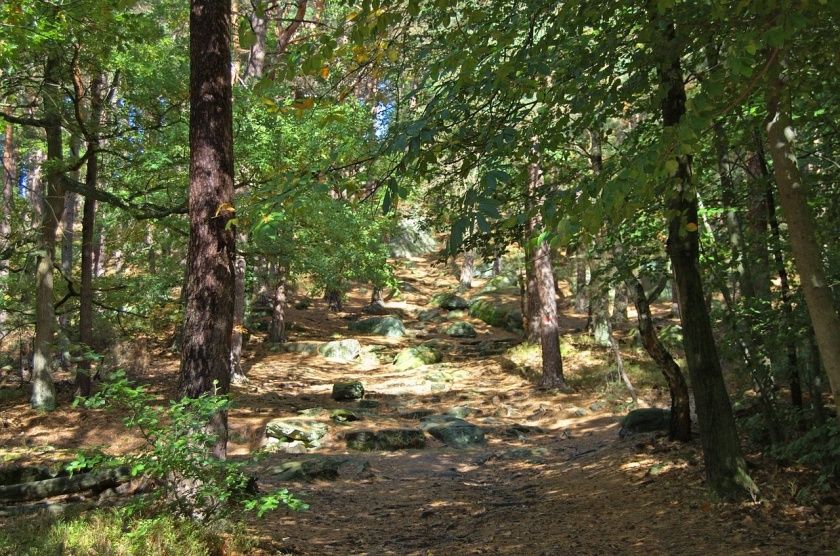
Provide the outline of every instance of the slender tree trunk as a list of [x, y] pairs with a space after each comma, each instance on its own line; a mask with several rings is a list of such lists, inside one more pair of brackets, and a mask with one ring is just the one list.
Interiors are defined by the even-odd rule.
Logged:
[[475, 253], [473, 251], [469, 251], [464, 254], [463, 263], [460, 270], [459, 287], [460, 290], [467, 290], [472, 288], [472, 281], [474, 270]]
[[587, 313], [589, 305], [587, 276], [588, 266], [585, 255], [585, 250], [579, 247], [575, 260], [575, 266], [576, 276], [574, 294], [575, 301], [574, 304], [575, 312], [580, 313]]
[[627, 286], [631, 293], [637, 315], [639, 333], [644, 348], [657, 365], [667, 380], [671, 399], [671, 412], [669, 430], [669, 438], [687, 443], [691, 438], [691, 424], [689, 391], [682, 372], [671, 354], [658, 338], [650, 309], [650, 302], [640, 281], [627, 272]]
[[[757, 492], [757, 488], [747, 473], [746, 464], [742, 455], [729, 397], [725, 385], [709, 316], [705, 303], [703, 287], [699, 266], [699, 238], [698, 199], [691, 182], [691, 161], [689, 156], [678, 155], [676, 173], [668, 184], [668, 211], [674, 215], [669, 218], [667, 250], [673, 266], [680, 307], [684, 347], [693, 389], [709, 485], [719, 496], [728, 497]], [[664, 94], [661, 105], [664, 130], [678, 126], [685, 111], [686, 98], [677, 37], [673, 22], [665, 22], [656, 14], [654, 23], [664, 23], [659, 77]]]
[[[228, 394], [230, 379], [230, 353], [233, 318], [235, 272], [235, 227], [228, 225], [235, 214], [234, 207], [231, 83], [230, 0], [191, 0], [190, 25], [190, 172], [189, 205], [190, 235], [187, 262], [186, 300], [179, 391], [182, 396], [196, 397], [207, 393]], [[222, 411], [211, 420], [210, 427], [218, 439], [213, 454], [219, 458], [226, 457], [227, 415]]]
[[47, 156], [48, 161], [46, 190], [41, 207], [40, 246], [36, 275], [36, 319], [35, 348], [33, 362], [31, 406], [36, 409], [50, 411], [54, 409], [56, 404], [55, 391], [51, 372], [52, 348], [55, 327], [53, 269], [57, 231], [64, 207], [64, 196], [61, 165], [63, 157], [61, 123], [59, 109], [61, 98], [57, 77], [58, 67], [58, 58], [51, 54], [47, 62], [45, 70], [44, 114], [46, 122]]
[[502, 271], [502, 263], [503, 265], [501, 251], [497, 249], [494, 251], [494, 255], [492, 267], [492, 276], [498, 276]]
[[619, 284], [615, 286], [614, 299], [614, 303], [612, 315], [612, 321], [613, 325], [624, 325], [629, 321], [628, 312], [628, 305], [629, 301], [627, 287], [623, 284]]
[[536, 275], [533, 268], [531, 251], [532, 247], [526, 245], [525, 286], [525, 325], [527, 338], [529, 342], [534, 343], [540, 342], [540, 300], [536, 280]]
[[286, 288], [285, 269], [281, 267], [277, 269], [277, 274], [272, 297], [272, 313], [268, 336], [268, 341], [277, 344], [285, 342], [287, 338], [285, 322], [285, 311], [287, 300]]
[[[246, 331], [244, 323], [245, 317], [245, 294], [246, 260], [241, 251], [237, 253], [235, 264], [235, 280], [233, 314], [233, 323], [231, 343], [231, 381], [239, 385], [247, 380], [242, 365], [242, 358], [243, 336]], [[245, 244], [246, 238], [241, 234], [239, 238], [240, 243]]]
[[324, 298], [327, 304], [329, 310], [335, 312], [342, 310], [342, 299], [343, 295], [340, 290], [328, 287], [325, 291]]
[[784, 50], [773, 52], [768, 71], [768, 87], [766, 97], [768, 117], [766, 126], [776, 181], [779, 189], [781, 205], [787, 222], [794, 262], [799, 276], [820, 354], [837, 408], [837, 417], [840, 421], [840, 318], [836, 312], [833, 297], [823, 264], [812, 215], [807, 202], [807, 192], [797, 163], [794, 146], [795, 134], [791, 117], [790, 94], [787, 84], [787, 62]]
[[[255, 36], [254, 43], [250, 46], [247, 66], [245, 72], [245, 79], [248, 80], [260, 79], [263, 74], [266, 52], [267, 20], [264, 12], [260, 13], [258, 1], [251, 0], [251, 9], [247, 16], [252, 30]], [[262, 6], [263, 11], [266, 6]]]
[[[559, 334], [559, 327], [554, 276], [551, 257], [551, 249], [548, 242], [538, 239], [542, 229], [542, 221], [538, 212], [529, 219], [528, 228], [530, 238], [529, 245], [530, 263], [537, 294], [535, 298], [539, 300], [539, 331], [542, 356], [542, 374], [540, 388], [567, 388], [563, 371]], [[542, 189], [544, 177], [540, 165], [539, 147], [535, 145], [532, 152], [536, 160], [528, 166], [529, 180], [529, 196], [531, 205], [535, 206]], [[537, 245], [530, 245], [535, 241]]]
[[29, 175], [27, 196], [31, 204], [33, 216], [32, 222], [34, 227], [38, 227], [43, 213], [44, 193], [45, 188], [44, 179], [44, 165], [48, 156], [41, 149], [37, 149], [30, 158], [31, 170]]
[[[7, 245], [11, 242], [12, 226], [12, 206], [14, 190], [17, 180], [17, 173], [14, 140], [14, 128], [12, 123], [6, 123], [4, 138], [3, 161], [3, 201], [0, 216], [0, 245]], [[0, 272], [0, 283], [5, 289], [5, 282], [9, 272], [4, 264]], [[0, 333], [4, 332], [3, 328], [7, 317], [5, 310], [0, 309]]]
[[94, 277], [99, 277], [104, 274], [104, 270], [102, 262], [102, 255], [104, 250], [105, 236], [105, 229], [100, 229], [98, 234], [95, 236], [93, 256], [94, 273]]

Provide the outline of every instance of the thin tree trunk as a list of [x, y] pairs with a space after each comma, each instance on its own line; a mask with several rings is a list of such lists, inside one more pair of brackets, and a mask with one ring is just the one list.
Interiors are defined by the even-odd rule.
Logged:
[[787, 61], [784, 51], [773, 51], [768, 70], [768, 86], [766, 98], [768, 116], [767, 131], [776, 182], [779, 188], [781, 205], [787, 222], [793, 256], [804, 294], [820, 354], [837, 408], [837, 419], [840, 420], [840, 319], [835, 309], [833, 297], [823, 264], [812, 215], [807, 202], [807, 191], [797, 164], [794, 146], [795, 133], [790, 110], [790, 94], [787, 84]]
[[64, 196], [61, 165], [63, 157], [61, 123], [59, 109], [61, 98], [57, 76], [59, 60], [51, 54], [46, 64], [45, 73], [44, 114], [46, 122], [47, 158], [49, 164], [47, 168], [46, 192], [41, 207], [40, 244], [41, 252], [38, 257], [36, 280], [36, 318], [35, 347], [33, 361], [31, 404], [34, 409], [50, 411], [54, 409], [56, 404], [55, 391], [51, 372], [52, 348], [55, 327], [53, 269], [57, 231], [64, 207]]
[[538, 343], [540, 340], [540, 302], [535, 273], [533, 268], [531, 252], [532, 247], [526, 247], [525, 284], [525, 325], [527, 338], [530, 343]]
[[[0, 245], [7, 245], [11, 242], [12, 226], [12, 202], [17, 179], [17, 173], [14, 140], [14, 128], [12, 123], [6, 123], [4, 137], [3, 162], [3, 200], [0, 217]], [[0, 271], [0, 284], [4, 286], [9, 273], [5, 264]], [[7, 317], [5, 310], [0, 309], [0, 333], [4, 332], [3, 328]]]
[[589, 304], [588, 291], [588, 284], [587, 277], [588, 265], [585, 256], [585, 250], [579, 247], [575, 260], [575, 266], [576, 276], [574, 294], [575, 299], [574, 308], [577, 313], [584, 313], [588, 311]]
[[473, 251], [469, 251], [464, 254], [463, 263], [460, 270], [459, 289], [463, 290], [472, 289], [472, 281], [474, 270], [475, 253]]
[[[540, 388], [567, 388], [563, 370], [560, 346], [558, 317], [554, 275], [551, 259], [551, 250], [548, 241], [538, 240], [542, 229], [542, 221], [537, 211], [528, 221], [530, 263], [534, 279], [539, 307], [539, 331], [542, 356], [542, 376], [540, 382]], [[534, 162], [528, 166], [529, 180], [529, 197], [531, 205], [535, 206], [542, 189], [544, 177], [540, 165], [539, 146], [535, 145], [533, 149]], [[535, 245], [530, 245], [534, 241], [539, 242]]]
[[30, 158], [31, 170], [29, 175], [27, 196], [31, 204], [33, 216], [32, 222], [34, 227], [38, 227], [42, 219], [44, 198], [44, 166], [47, 156], [41, 149], [37, 149]]
[[[730, 400], [726, 389], [709, 316], [705, 303], [702, 280], [699, 268], [699, 237], [698, 200], [691, 182], [691, 161], [689, 156], [681, 155], [676, 157], [677, 168], [668, 188], [668, 211], [674, 215], [669, 218], [667, 250], [673, 266], [680, 307], [684, 347], [693, 389], [709, 486], [721, 497], [730, 497], [748, 493], [753, 494], [758, 490], [749, 475], [741, 451]], [[663, 22], [660, 15], [654, 15], [654, 23], [663, 23], [662, 62], [659, 68], [659, 76], [664, 95], [661, 103], [664, 130], [678, 126], [685, 111], [686, 98], [677, 37], [673, 22]]]
[[259, 8], [265, 9], [265, 6], [259, 6], [260, 2], [252, 0], [250, 12], [248, 14], [248, 20], [255, 37], [254, 43], [250, 46], [247, 66], [245, 72], [245, 80], [251, 80], [260, 79], [263, 75], [266, 51], [267, 21], [264, 12], [260, 13]]
[[[190, 235], [187, 262], [186, 306], [184, 318], [179, 392], [183, 396], [197, 397], [206, 393], [224, 395], [229, 392], [231, 335], [233, 323], [235, 268], [235, 227], [228, 224], [235, 215], [234, 202], [231, 83], [230, 0], [191, 0], [190, 25], [190, 172], [189, 205]], [[211, 419], [210, 428], [217, 437], [213, 455], [223, 459], [226, 455], [227, 429], [227, 412], [220, 412]]]
[[613, 325], [624, 325], [629, 321], [628, 312], [628, 303], [629, 303], [627, 287], [623, 284], [619, 284], [615, 286], [613, 311], [611, 316]]
[[277, 270], [276, 279], [272, 296], [272, 312], [268, 335], [268, 341], [277, 344], [285, 342], [287, 339], [285, 321], [285, 311], [287, 300], [286, 288], [285, 269], [280, 266]]
[[325, 291], [324, 298], [327, 304], [329, 310], [335, 312], [342, 310], [342, 299], [343, 295], [341, 291], [333, 288], [328, 287]]
[[[235, 262], [235, 280], [233, 314], [233, 324], [231, 342], [231, 383], [240, 384], [247, 381], [242, 365], [242, 358], [243, 336], [246, 331], [244, 323], [245, 317], [245, 294], [246, 262], [245, 256], [239, 250]], [[244, 244], [246, 239], [242, 234], [239, 238], [240, 243]]]

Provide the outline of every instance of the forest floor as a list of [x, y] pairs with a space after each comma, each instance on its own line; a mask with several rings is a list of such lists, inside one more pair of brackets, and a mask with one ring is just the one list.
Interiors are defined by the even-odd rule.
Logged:
[[[478, 331], [477, 338], [451, 338], [442, 333], [443, 324], [416, 319], [433, 294], [453, 290], [457, 283], [450, 270], [417, 257], [399, 265], [398, 277], [407, 286], [399, 297], [385, 301], [386, 309], [404, 319], [409, 334], [397, 340], [348, 332], [348, 320], [361, 316], [369, 293], [354, 290], [341, 313], [330, 313], [319, 300], [306, 310], [290, 310], [291, 341], [313, 341], [356, 337], [365, 348], [359, 360], [342, 364], [314, 355], [277, 352], [253, 338], [246, 352], [248, 383], [233, 388], [236, 407], [230, 414], [230, 457], [244, 456], [263, 446], [266, 422], [308, 410], [330, 428], [320, 447], [305, 454], [271, 453], [260, 460], [255, 469], [261, 491], [284, 485], [312, 507], [303, 513], [277, 511], [247, 524], [258, 539], [254, 553], [263, 554], [793, 554], [836, 553], [840, 548], [840, 502], [831, 496], [803, 506], [794, 497], [810, 476], [798, 467], [783, 468], [760, 454], [748, 454], [751, 472], [762, 490], [760, 500], [726, 504], [713, 499], [704, 487], [702, 457], [698, 442], [681, 445], [655, 433], [619, 439], [617, 422], [627, 405], [626, 394], [607, 382], [609, 362], [606, 350], [595, 348], [581, 331], [586, 317], [564, 309], [564, 367], [574, 393], [540, 391], [528, 366], [512, 362], [509, 347], [519, 341], [516, 335], [464, 316]], [[110, 452], [128, 451], [141, 441], [123, 431], [118, 416], [68, 408], [69, 391], [63, 391], [62, 408], [48, 415], [28, 410], [24, 391], [0, 398], [0, 443], [5, 461], [55, 461], [82, 447], [105, 445]], [[424, 449], [362, 452], [348, 450], [343, 436], [349, 431], [419, 427], [417, 412], [441, 414], [453, 410], [468, 413], [463, 419], [484, 429], [487, 443], [464, 449], [450, 448], [428, 436]], [[175, 392], [178, 359], [164, 353], [157, 354], [135, 374], [164, 398]], [[280, 482], [276, 471], [284, 462], [319, 459], [338, 462], [336, 478]], [[390, 362], [395, 352], [436, 338], [444, 351], [443, 362], [398, 372]], [[649, 371], [650, 381], [638, 383], [642, 405], [667, 406], [667, 391], [640, 351], [627, 347], [630, 364]], [[332, 384], [340, 379], [360, 380], [365, 385], [367, 403], [333, 401]], [[330, 420], [329, 409], [348, 408], [364, 419], [341, 425]]]

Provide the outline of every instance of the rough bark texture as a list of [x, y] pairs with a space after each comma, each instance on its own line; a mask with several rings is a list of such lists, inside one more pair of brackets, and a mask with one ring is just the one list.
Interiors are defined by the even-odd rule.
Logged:
[[[693, 389], [708, 482], [713, 491], [724, 498], [756, 493], [757, 488], [746, 472], [746, 464], [742, 456], [730, 401], [725, 385], [709, 316], [704, 299], [703, 285], [699, 268], [699, 240], [698, 199], [691, 183], [691, 162], [688, 156], [677, 156], [677, 171], [668, 185], [668, 208], [671, 213], [668, 228], [667, 250], [673, 266], [680, 308], [684, 347]], [[654, 22], [662, 24], [663, 38], [660, 52], [662, 59], [659, 69], [660, 83], [664, 93], [661, 106], [664, 127], [666, 131], [678, 125], [685, 112], [686, 98], [677, 37], [673, 23], [662, 21], [659, 16], [654, 16]]]
[[530, 256], [528, 255], [525, 267], [525, 309], [524, 313], [525, 317], [524, 321], [527, 338], [530, 343], [538, 343], [540, 340], [540, 301], [533, 267]]
[[247, 16], [251, 29], [254, 33], [255, 37], [254, 43], [250, 46], [249, 51], [248, 62], [245, 71], [245, 80], [254, 79], [258, 79], [262, 77], [265, 62], [266, 48], [267, 22], [264, 11], [260, 12], [258, 9], [260, 2], [251, 0], [251, 9]]
[[342, 310], [342, 299], [343, 295], [341, 291], [331, 288], [327, 288], [324, 295], [324, 299], [327, 303], [328, 309], [335, 312]]
[[589, 302], [587, 290], [588, 283], [587, 276], [588, 265], [585, 258], [585, 250], [582, 248], [578, 250], [575, 260], [575, 270], [576, 276], [575, 283], [574, 296], [575, 300], [574, 305], [575, 311], [579, 313], [584, 313], [588, 311]]
[[840, 419], [840, 322], [826, 275], [811, 213], [807, 201], [807, 192], [797, 163], [794, 145], [795, 136], [790, 109], [790, 95], [786, 80], [786, 55], [782, 52], [774, 52], [768, 71], [768, 85], [766, 99], [768, 116], [766, 128], [781, 205], [788, 227], [793, 258], [800, 280], [822, 362], [838, 409], [836, 418]]
[[[538, 239], [543, 227], [538, 213], [529, 219], [528, 228], [530, 237], [528, 255], [536, 291], [536, 297], [539, 301], [539, 332], [542, 357], [542, 372], [540, 388], [566, 388], [560, 349], [559, 330], [555, 285], [550, 246], [548, 242]], [[543, 186], [543, 174], [539, 162], [529, 164], [529, 195], [532, 205], [536, 205], [536, 200]], [[536, 147], [534, 157], [539, 159]]]
[[[229, 390], [231, 333], [233, 321], [235, 230], [229, 223], [234, 214], [231, 84], [230, 65], [230, 0], [192, 0], [190, 14], [190, 172], [189, 205], [190, 234], [187, 262], [186, 303], [183, 332], [179, 393], [184, 396], [196, 397], [206, 393], [226, 394]], [[227, 416], [222, 412], [214, 417], [210, 425], [218, 440], [213, 455], [222, 458], [226, 456]]]
[[60, 114], [58, 113], [61, 96], [57, 79], [58, 59], [51, 54], [45, 68], [44, 114], [47, 144], [47, 159], [49, 163], [46, 174], [46, 190], [42, 200], [41, 219], [39, 238], [40, 254], [38, 258], [36, 274], [36, 320], [35, 343], [33, 362], [31, 404], [33, 408], [48, 411], [55, 409], [55, 390], [51, 373], [52, 347], [55, 325], [53, 290], [53, 265], [58, 225], [61, 220], [64, 207], [64, 193], [62, 184], [61, 163], [63, 158]]
[[628, 323], [628, 307], [629, 301], [627, 287], [623, 284], [618, 284], [615, 289], [614, 296], [614, 305], [611, 317], [613, 325], [622, 325]]

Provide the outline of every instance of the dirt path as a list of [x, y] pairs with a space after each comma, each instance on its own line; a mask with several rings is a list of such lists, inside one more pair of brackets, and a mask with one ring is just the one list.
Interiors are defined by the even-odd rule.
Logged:
[[[292, 341], [325, 341], [339, 337], [359, 339], [365, 348], [360, 359], [344, 365], [313, 355], [277, 352], [254, 340], [246, 353], [250, 383], [233, 389], [236, 406], [230, 417], [230, 456], [243, 456], [263, 446], [266, 424], [273, 418], [298, 416], [300, 411], [324, 408], [321, 420], [330, 427], [320, 447], [305, 454], [273, 453], [261, 460], [255, 470], [262, 490], [285, 486], [312, 506], [304, 513], [279, 511], [249, 523], [259, 541], [258, 554], [418, 554], [427, 555], [494, 554], [831, 554], [840, 549], [840, 516], [836, 499], [811, 508], [799, 505], [794, 497], [802, 470], [780, 468], [756, 456], [749, 457], [764, 496], [759, 503], [721, 504], [712, 500], [703, 486], [702, 458], [697, 444], [677, 445], [649, 434], [619, 440], [616, 416], [602, 397], [606, 363], [583, 347], [564, 357], [567, 376], [578, 389], [572, 394], [541, 392], [504, 352], [517, 336], [464, 316], [478, 330], [477, 338], [455, 339], [442, 334], [444, 323], [419, 322], [416, 317], [434, 293], [452, 289], [456, 281], [448, 271], [418, 258], [399, 270], [405, 294], [386, 303], [389, 311], [403, 316], [409, 334], [397, 340], [349, 333], [349, 320], [360, 316], [369, 292], [353, 292], [344, 314], [329, 313], [318, 301], [308, 310], [290, 310]], [[125, 434], [117, 416], [70, 409], [65, 398], [59, 411], [45, 415], [30, 411], [23, 391], [2, 401], [0, 442], [5, 460], [65, 460], [79, 447], [100, 444], [112, 451], [129, 450], [138, 441]], [[458, 450], [428, 437], [425, 449], [363, 452], [347, 450], [344, 434], [357, 429], [418, 428], [419, 420], [411, 412], [443, 413], [455, 409], [468, 413], [464, 419], [484, 429], [486, 444]], [[277, 469], [287, 461], [326, 457], [345, 459], [333, 480], [278, 480]], [[175, 393], [177, 358], [159, 353], [137, 378], [147, 382], [164, 400]], [[444, 362], [399, 372], [389, 363], [399, 349], [438, 339]], [[332, 383], [342, 378], [362, 380], [367, 391], [366, 402], [336, 402], [330, 397]], [[329, 409], [352, 409], [364, 419], [341, 425], [329, 420]], [[566, 313], [563, 320], [568, 330], [580, 329], [583, 316]], [[648, 403], [664, 403], [663, 392], [651, 389], [641, 392]], [[565, 344], [581, 336], [565, 335]]]

